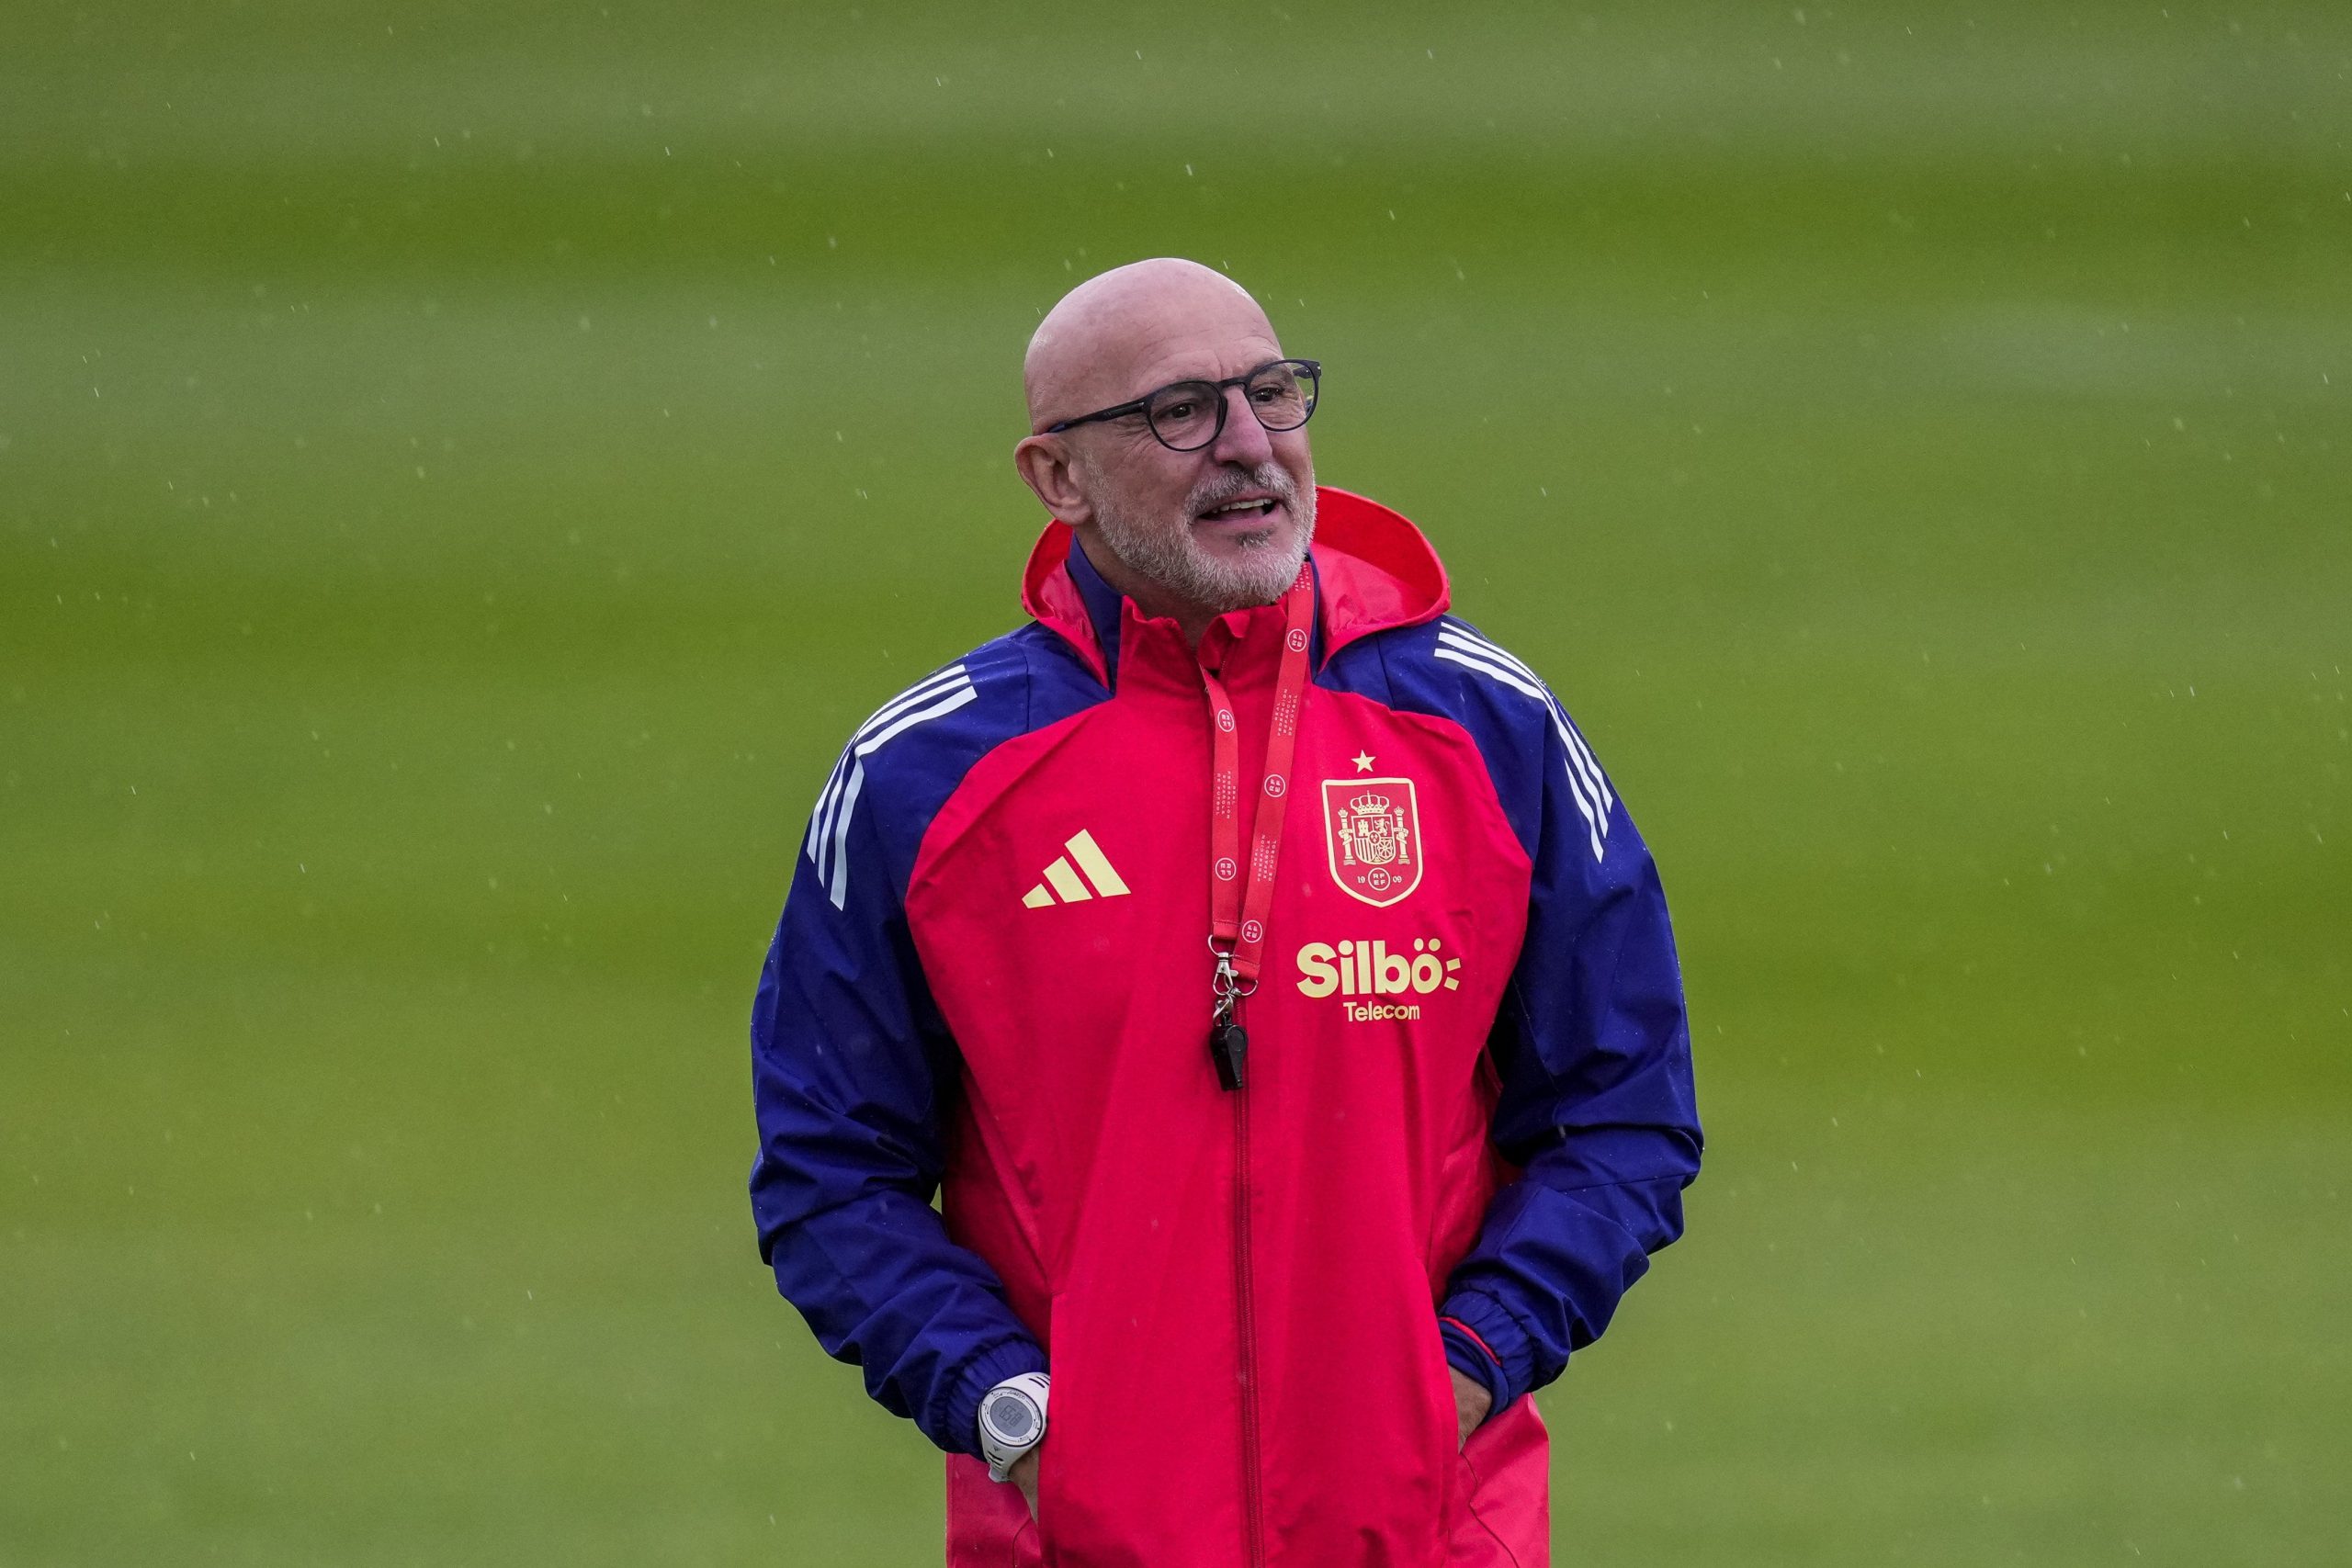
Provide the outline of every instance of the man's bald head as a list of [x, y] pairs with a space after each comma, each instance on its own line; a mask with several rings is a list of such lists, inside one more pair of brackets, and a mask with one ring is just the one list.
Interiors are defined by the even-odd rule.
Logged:
[[[1089, 561], [1148, 615], [1173, 616], [1193, 639], [1215, 615], [1272, 602], [1295, 581], [1313, 535], [1314, 472], [1303, 420], [1273, 431], [1242, 389], [1243, 379], [1285, 356], [1265, 314], [1247, 291], [1217, 271], [1191, 261], [1160, 257], [1119, 267], [1080, 284], [1049, 311], [1032, 337], [1023, 367], [1032, 431], [1014, 449], [1020, 475], [1057, 519], [1073, 526]], [[1148, 419], [1131, 413], [1049, 434], [1050, 426], [1130, 403], [1179, 382], [1223, 383], [1221, 423], [1204, 444], [1181, 451], [1162, 441]]]
[[1213, 268], [1187, 259], [1164, 257], [1131, 263], [1091, 277], [1068, 292], [1044, 318], [1030, 340], [1023, 364], [1023, 379], [1033, 432], [1065, 418], [1129, 400], [1158, 385], [1198, 371], [1182, 370], [1138, 383], [1134, 377], [1148, 377], [1155, 363], [1206, 336], [1259, 338], [1269, 347], [1265, 357], [1279, 357], [1279, 346], [1266, 315], [1243, 287]]

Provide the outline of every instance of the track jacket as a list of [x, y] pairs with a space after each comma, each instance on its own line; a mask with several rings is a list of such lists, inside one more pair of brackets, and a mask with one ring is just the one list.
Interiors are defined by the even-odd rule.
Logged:
[[[1529, 668], [1446, 612], [1444, 570], [1411, 524], [1366, 499], [1318, 491], [1315, 626], [1260, 988], [1246, 1003], [1247, 1084], [1224, 1090], [1208, 1055], [1211, 739], [1201, 663], [1220, 671], [1238, 718], [1242, 781], [1261, 779], [1283, 624], [1276, 606], [1222, 616], [1195, 650], [1105, 585], [1058, 523], [1040, 538], [1023, 580], [1030, 623], [914, 685], [857, 729], [820, 797], [757, 995], [752, 1042], [761, 1145], [750, 1182], [762, 1253], [829, 1353], [862, 1367], [870, 1394], [947, 1450], [947, 1562], [1107, 1568], [1429, 1568], [1548, 1562], [1547, 1441], [1532, 1401], [1681, 1227], [1680, 1196], [1701, 1157], [1679, 972], [1654, 863], [1583, 736]], [[978, 1398], [1008, 1375], [1051, 1369], [1039, 1519], [974, 1456]], [[1489, 1386], [1495, 1411], [1458, 1456], [1449, 1363]]]

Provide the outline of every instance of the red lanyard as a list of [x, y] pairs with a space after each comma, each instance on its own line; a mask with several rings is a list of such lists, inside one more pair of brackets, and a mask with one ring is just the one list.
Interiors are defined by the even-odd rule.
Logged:
[[1248, 1040], [1235, 1015], [1239, 1001], [1254, 991], [1262, 966], [1266, 920], [1272, 897], [1293, 758], [1306, 685], [1314, 593], [1309, 568], [1304, 567], [1284, 597], [1285, 630], [1265, 756], [1265, 775], [1257, 797], [1253, 839], [1246, 863], [1241, 857], [1239, 758], [1235, 708], [1217, 673], [1203, 666], [1202, 676], [1210, 713], [1213, 745], [1211, 908], [1209, 946], [1216, 960], [1210, 1045], [1221, 1083], [1229, 1090], [1242, 1088]]

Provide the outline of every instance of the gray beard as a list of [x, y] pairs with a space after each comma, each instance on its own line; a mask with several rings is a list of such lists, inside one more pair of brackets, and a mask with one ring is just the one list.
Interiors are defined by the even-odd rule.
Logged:
[[[1254, 473], [1207, 480], [1188, 498], [1184, 525], [1175, 528], [1141, 523], [1098, 500], [1093, 515], [1101, 540], [1125, 567], [1181, 601], [1215, 615], [1273, 603], [1290, 587], [1304, 564], [1314, 529], [1314, 498], [1311, 487], [1302, 497], [1285, 471], [1270, 463]], [[1293, 546], [1277, 551], [1267, 536], [1238, 540], [1246, 558], [1228, 560], [1211, 556], [1193, 542], [1189, 520], [1252, 487], [1275, 492], [1297, 524]]]

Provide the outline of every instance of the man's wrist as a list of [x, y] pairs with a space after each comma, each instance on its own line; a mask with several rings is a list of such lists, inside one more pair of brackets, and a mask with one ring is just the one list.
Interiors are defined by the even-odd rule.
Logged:
[[1049, 1371], [1048, 1359], [1041, 1346], [1024, 1334], [1017, 1338], [1009, 1338], [973, 1356], [954, 1372], [946, 1395], [936, 1411], [936, 1431], [928, 1421], [922, 1429], [944, 1451], [978, 1457], [977, 1419], [980, 1402], [996, 1384], [1020, 1373]]
[[987, 1461], [992, 1481], [1007, 1481], [1010, 1469], [1041, 1445], [1046, 1431], [1050, 1379], [1046, 1372], [1023, 1372], [994, 1384], [980, 1399], [976, 1420], [980, 1456]]
[[1489, 1416], [1502, 1409], [1512, 1398], [1506, 1373], [1491, 1347], [1474, 1330], [1455, 1317], [1446, 1316], [1440, 1319], [1441, 1334], [1449, 1367], [1486, 1389], [1489, 1402], [1486, 1414]]

